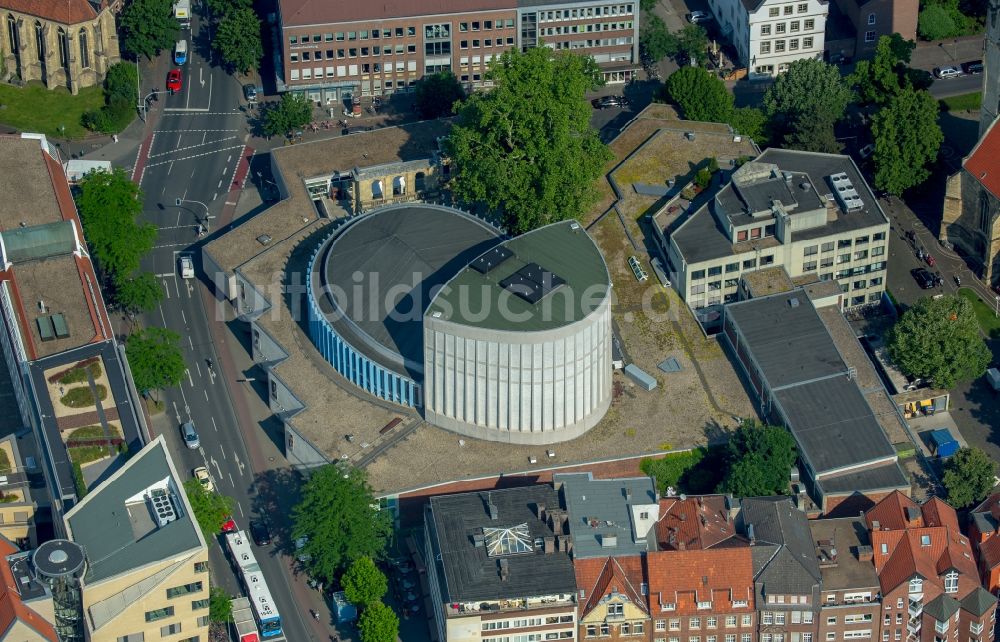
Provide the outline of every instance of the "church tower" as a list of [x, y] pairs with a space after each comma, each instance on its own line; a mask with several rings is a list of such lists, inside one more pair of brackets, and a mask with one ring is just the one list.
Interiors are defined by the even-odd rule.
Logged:
[[987, 15], [983, 81], [981, 117], [979, 135], [981, 139], [991, 124], [1000, 114], [1000, 0], [990, 0]]

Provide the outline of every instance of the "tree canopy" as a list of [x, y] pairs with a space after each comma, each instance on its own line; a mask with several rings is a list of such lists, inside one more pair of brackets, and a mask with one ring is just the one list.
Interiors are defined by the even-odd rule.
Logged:
[[312, 120], [312, 103], [304, 96], [286, 92], [278, 103], [273, 104], [265, 113], [263, 123], [263, 130], [267, 136], [285, 135], [304, 126]]
[[946, 489], [948, 502], [955, 508], [960, 509], [981, 501], [987, 497], [995, 485], [997, 465], [989, 455], [981, 449], [974, 447], [961, 449], [945, 462], [942, 482]]
[[369, 556], [358, 557], [353, 561], [341, 578], [341, 585], [348, 601], [364, 609], [381, 600], [388, 590], [388, 579]]
[[252, 0], [204, 0], [213, 16], [221, 18], [231, 13], [239, 10], [252, 8], [253, 4]]
[[151, 59], [164, 50], [168, 50], [174, 45], [180, 26], [173, 14], [173, 4], [171, 0], [129, 0], [120, 14], [119, 25], [123, 33], [123, 48], [137, 58], [141, 56]]
[[224, 589], [218, 586], [211, 586], [209, 594], [209, 617], [212, 623], [228, 623], [232, 617], [232, 603], [231, 599]]
[[141, 257], [152, 249], [156, 236], [156, 227], [150, 224], [141, 225], [136, 221], [142, 210], [142, 192], [122, 168], [116, 168], [111, 172], [91, 172], [81, 181], [76, 197], [76, 203], [84, 229], [85, 237], [98, 264], [106, 275], [113, 278], [121, 278], [132, 274], [138, 270]]
[[677, 32], [670, 32], [665, 23], [659, 16], [651, 13], [643, 15], [643, 22], [640, 33], [640, 45], [643, 49], [645, 56], [655, 63], [667, 57], [674, 58], [679, 65], [687, 65], [693, 58], [699, 65], [705, 61], [709, 42], [706, 30], [701, 26], [692, 24], [687, 25]]
[[184, 489], [192, 508], [196, 520], [209, 546], [220, 531], [223, 521], [232, 514], [235, 504], [233, 499], [213, 491], [207, 491], [198, 480], [193, 478], [184, 481]]
[[149, 327], [130, 335], [126, 344], [126, 353], [137, 389], [143, 393], [153, 390], [161, 389], [178, 385], [186, 372], [186, 368], [179, 345], [180, 335], [165, 328]]
[[382, 555], [392, 530], [391, 518], [387, 512], [376, 509], [377, 503], [362, 471], [354, 469], [344, 475], [338, 467], [326, 466], [313, 471], [303, 488], [301, 501], [293, 510], [293, 539], [307, 538], [299, 557], [310, 576], [328, 585], [332, 585], [341, 572], [357, 559], [364, 557], [379, 559]]
[[456, 102], [463, 100], [465, 96], [465, 91], [456, 76], [450, 72], [441, 72], [426, 76], [416, 84], [414, 100], [417, 111], [423, 119], [433, 119], [451, 115]]
[[774, 124], [786, 146], [796, 149], [824, 152], [838, 152], [833, 131], [834, 124], [842, 118], [852, 98], [852, 93], [836, 67], [815, 59], [801, 59], [792, 62], [786, 72], [779, 75], [764, 97], [764, 112]]
[[971, 302], [959, 296], [945, 295], [938, 298], [923, 298], [905, 312], [889, 332], [888, 351], [895, 364], [907, 375], [930, 380], [936, 388], [951, 388], [959, 381], [972, 379], [983, 374], [991, 361], [991, 353], [984, 341]]
[[734, 110], [734, 97], [728, 90], [722, 80], [702, 68], [686, 66], [679, 69], [668, 77], [665, 84], [666, 93], [682, 109], [684, 118], [697, 121], [726, 122], [730, 119]]
[[114, 300], [119, 307], [127, 313], [133, 315], [154, 310], [163, 297], [163, 290], [153, 274], [149, 272], [140, 272], [130, 277], [115, 280]]
[[727, 446], [727, 470], [720, 487], [721, 491], [742, 497], [774, 495], [786, 492], [788, 486], [790, 470], [796, 459], [795, 440], [784, 427], [766, 425], [753, 421], [747, 421], [732, 434]]
[[929, 92], [906, 88], [896, 95], [891, 97], [884, 107], [873, 116], [871, 127], [874, 138], [875, 150], [873, 156], [875, 167], [874, 181], [876, 188], [898, 196], [904, 191], [923, 182], [930, 176], [929, 165], [935, 161], [944, 138], [942, 130], [938, 124], [939, 105]]
[[225, 14], [219, 24], [213, 39], [213, 45], [227, 65], [239, 72], [245, 74], [258, 67], [263, 56], [263, 48], [261, 38], [261, 22], [256, 13], [253, 9], [244, 7], [233, 10]]
[[905, 88], [912, 85], [907, 66], [915, 42], [904, 40], [898, 33], [891, 36], [883, 36], [878, 39], [874, 59], [858, 61], [849, 81], [855, 89], [859, 102], [866, 104], [871, 103], [884, 104], [892, 97], [897, 95]]
[[399, 631], [399, 618], [392, 609], [381, 602], [377, 602], [364, 609], [359, 619], [358, 626], [361, 642], [397, 642]]
[[461, 200], [472, 203], [481, 202], [501, 213], [509, 230], [518, 234], [546, 224], [579, 216], [597, 199], [596, 182], [613, 156], [590, 125], [591, 108], [583, 94], [601, 84], [598, 69], [592, 58], [567, 52], [553, 52], [544, 46], [522, 53], [510, 49], [494, 61], [489, 75], [497, 85], [488, 92], [477, 92], [463, 102], [458, 112], [458, 120], [448, 139], [447, 148], [457, 170], [452, 192]]
[[952, 14], [946, 7], [938, 4], [929, 4], [919, 13], [918, 24], [918, 31], [921, 37], [927, 40], [938, 40], [956, 35], [961, 30], [956, 23]]

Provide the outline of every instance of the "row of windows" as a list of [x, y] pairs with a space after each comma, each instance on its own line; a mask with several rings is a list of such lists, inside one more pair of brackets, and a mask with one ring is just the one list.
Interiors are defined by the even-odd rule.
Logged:
[[554, 640], [569, 639], [573, 638], [573, 630], [568, 631], [552, 631], [544, 633], [531, 633], [498, 637], [487, 637], [483, 638], [483, 642], [540, 642], [543, 640]]
[[[8, 33], [8, 48], [10, 55], [21, 56], [20, 47], [21, 39], [16, 20], [13, 15], [8, 15], [7, 21]], [[69, 54], [71, 47], [69, 35], [64, 28], [59, 27], [57, 31], [57, 41], [59, 57], [59, 64], [64, 67], [69, 66]], [[78, 33], [78, 37], [81, 68], [87, 68], [91, 67], [89, 40], [88, 32], [85, 28], [81, 28]], [[36, 20], [34, 25], [36, 52], [39, 61], [43, 61], [46, 56], [46, 45], [42, 24]]]
[[794, 13], [808, 13], [808, 3], [800, 3], [796, 5], [786, 5], [782, 7], [769, 7], [769, 17], [777, 17], [780, 15], [790, 16]]
[[[480, 48], [481, 46], [485, 48], [506, 46], [510, 46], [514, 45], [514, 37], [507, 37], [506, 41], [502, 38], [498, 38], [494, 41], [493, 39], [485, 39], [481, 41], [477, 39], [473, 39], [471, 42], [471, 48]], [[460, 49], [466, 49], [470, 48], [470, 41], [466, 40], [462, 40], [460, 43]]]
[[633, 12], [633, 4], [625, 4], [623, 5], [618, 5], [599, 7], [590, 7], [575, 9], [566, 9], [551, 11], [540, 11], [538, 14], [538, 22], [560, 21], [600, 16], [619, 15], [631, 15]]
[[605, 47], [633, 45], [633, 38], [631, 37], [625, 37], [601, 39], [593, 39], [577, 41], [572, 41], [550, 42], [545, 43], [549, 48], [558, 50], [575, 49], [582, 49], [594, 47]]
[[[306, 80], [323, 78], [325, 73], [326, 78], [341, 77], [353, 77], [359, 74], [358, 65], [345, 66], [341, 65], [336, 67], [330, 66], [301, 69], [291, 69], [290, 80]], [[397, 62], [394, 70], [391, 64], [381, 65], [377, 63], [372, 66], [367, 64], [361, 65], [361, 74], [378, 73], [403, 73], [403, 71], [416, 72], [416, 61], [409, 61], [405, 71], [403, 62]], [[392, 80], [385, 80], [386, 87], [393, 87]], [[401, 87], [405, 86], [404, 80], [399, 80], [396, 86]]]
[[[678, 631], [681, 627], [681, 618], [672, 618], [668, 620], [664, 619], [657, 619], [655, 622], [655, 631], [661, 631], [666, 630], [668, 626], [670, 631]], [[730, 615], [724, 617], [724, 624], [726, 628], [733, 628], [737, 626], [738, 617], [735, 615]], [[689, 620], [689, 629], [699, 629], [701, 626], [701, 617], [691, 617]], [[717, 628], [718, 624], [718, 618], [714, 616], [710, 616], [706, 618], [706, 625], [708, 629]], [[740, 615], [741, 626], [752, 626], [752, 615]]]
[[[645, 631], [643, 622], [621, 622], [617, 627], [619, 636], [635, 636], [644, 635]], [[598, 625], [587, 625], [586, 630], [586, 637], [590, 638], [595, 637], [609, 637], [611, 632], [610, 627], [607, 623], [602, 623]]]
[[500, 29], [504, 28], [509, 29], [514, 28], [514, 19], [507, 19], [499, 18], [494, 21], [490, 20], [481, 21], [463, 22], [459, 23], [459, 31], [463, 32], [470, 31], [479, 31], [481, 26], [483, 30]]
[[171, 599], [180, 596], [186, 595], [192, 593], [201, 592], [203, 589], [203, 583], [200, 581], [187, 584], [181, 586], [173, 587], [166, 589], [166, 595], [167, 599]]
[[482, 622], [482, 631], [500, 630], [514, 628], [523, 628], [531, 626], [538, 626], [565, 623], [571, 623], [575, 620], [572, 615], [556, 615], [552, 616], [524, 618], [518, 618], [510, 620], [495, 620]]
[[[475, 66], [482, 64], [490, 64], [495, 57], [491, 54], [482, 57], [477, 55], [471, 57], [471, 64]], [[460, 58], [460, 67], [468, 67], [470, 63], [470, 59], [467, 55]]]
[[[416, 45], [401, 45], [380, 47], [380, 46], [343, 49], [329, 49], [325, 51], [325, 59], [338, 59], [377, 56], [403, 55], [405, 53], [416, 54]], [[308, 51], [289, 52], [289, 58], [291, 62], [318, 60], [324, 60], [324, 52], [320, 50]]]
[[[761, 613], [761, 625], [785, 625], [788, 620], [795, 624], [803, 623], [810, 624], [813, 622], [814, 614], [812, 611], [794, 611], [784, 612], [780, 611], [774, 612], [765, 611]], [[733, 281], [738, 281], [738, 279], [731, 279], [726, 282]]]
[[850, 239], [841, 239], [836, 242], [825, 242], [821, 245], [806, 246], [803, 250], [803, 256], [811, 256], [816, 254], [820, 251], [825, 252], [832, 252], [835, 248], [840, 249], [848, 248], [859, 245], [866, 245], [871, 241], [876, 242], [885, 240], [886, 236], [886, 232], [880, 232], [870, 235], [857, 236], [853, 241]]
[[[671, 637], [667, 638], [655, 638], [655, 642], [682, 642], [682, 638], [678, 637]], [[739, 637], [740, 642], [751, 642], [752, 638], [752, 634], [748, 633], [742, 633]], [[724, 642], [736, 642], [737, 638], [737, 634], [727, 634], [723, 638]], [[692, 636], [683, 639], [683, 642], [701, 642], [701, 636]], [[719, 642], [717, 635], [711, 635], [705, 637], [705, 642]], [[804, 642], [812, 642], [811, 637], [809, 640]]]
[[416, 29], [413, 25], [406, 27], [397, 27], [393, 30], [390, 29], [354, 32], [343, 32], [320, 34], [297, 36], [289, 36], [289, 44], [292, 45], [324, 42], [343, 41], [349, 41], [375, 39], [383, 38], [388, 39], [394, 37], [401, 38], [405, 36], [412, 37], [416, 35]]
[[774, 223], [768, 225], [755, 227], [748, 230], [738, 230], [736, 234], [736, 241], [739, 242], [747, 241], [749, 239], [759, 239], [763, 237], [770, 237], [774, 236], [776, 227]]
[[774, 53], [782, 53], [786, 51], [786, 44], [788, 51], [796, 51], [800, 49], [800, 42], [802, 49], [811, 49], [814, 45], [814, 37], [803, 37], [802, 39], [794, 38], [786, 40], [782, 39], [771, 41], [760, 42], [760, 54], [770, 54], [772, 51], [772, 42]]
[[558, 35], [565, 35], [605, 31], [632, 30], [635, 25], [631, 20], [627, 22], [601, 23], [590, 23], [582, 25], [575, 25], [551, 27], [540, 29], [541, 35], [553, 36]]
[[[774, 33], [779, 35], [786, 33], [786, 29], [792, 33], [800, 31], [800, 20], [794, 20], [787, 23], [781, 22], [773, 25]], [[802, 30], [809, 31], [815, 29], [815, 19], [810, 18], [801, 22]], [[772, 24], [763, 24], [760, 28], [760, 36], [769, 36], [772, 32]]]

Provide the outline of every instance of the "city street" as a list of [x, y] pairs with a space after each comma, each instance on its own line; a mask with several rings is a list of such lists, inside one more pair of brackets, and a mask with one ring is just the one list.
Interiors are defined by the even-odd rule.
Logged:
[[[200, 252], [197, 246], [219, 227], [227, 202], [232, 208], [247, 169], [247, 120], [241, 108], [241, 86], [237, 78], [212, 65], [208, 51], [195, 46], [187, 64], [182, 67], [184, 85], [176, 94], [161, 93], [148, 120], [146, 141], [141, 146], [134, 178], [139, 181], [145, 195], [144, 219], [159, 228], [155, 250], [144, 261], [143, 268], [155, 274], [163, 290], [163, 301], [144, 321], [148, 325], [162, 325], [180, 334], [188, 372], [180, 387], [163, 392], [167, 412], [154, 419], [154, 429], [164, 433], [179, 468], [188, 475], [198, 466], [208, 467], [217, 491], [236, 500], [234, 517], [239, 527], [246, 530], [251, 519], [270, 517], [260, 514], [255, 472], [229, 387], [241, 385], [233, 381], [225, 382], [220, 360], [228, 358], [210, 314], [218, 314], [202, 279], [182, 279], [179, 270], [179, 257], [188, 254], [198, 267]], [[288, 542], [276, 541], [267, 547], [255, 547], [256, 555], [282, 619], [285, 637], [290, 640], [321, 639], [305, 625], [291, 587], [290, 557], [276, 551]], [[235, 595], [243, 593], [219, 545], [212, 545], [210, 556], [213, 582]], [[197, 450], [187, 449], [179, 436], [179, 423], [193, 421], [201, 439]], [[256, 424], [243, 426], [251, 440], [261, 434]], [[150, 86], [164, 88], [166, 78], [145, 80]], [[198, 42], [199, 20], [195, 17], [191, 42]], [[282, 511], [288, 514], [292, 501]]]

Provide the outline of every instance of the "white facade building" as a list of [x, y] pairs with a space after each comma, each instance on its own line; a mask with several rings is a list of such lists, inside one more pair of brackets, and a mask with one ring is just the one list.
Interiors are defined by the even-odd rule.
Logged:
[[721, 33], [728, 38], [736, 50], [740, 64], [748, 68], [751, 77], [772, 76], [787, 70], [789, 64], [797, 59], [822, 58], [825, 44], [824, 37], [829, 9], [828, 2], [817, 0], [709, 0], [709, 6], [720, 27]]

